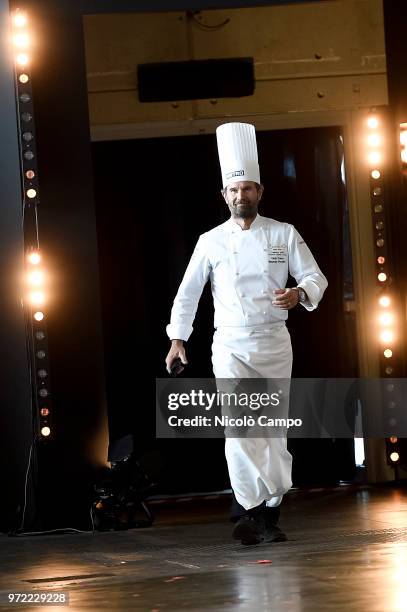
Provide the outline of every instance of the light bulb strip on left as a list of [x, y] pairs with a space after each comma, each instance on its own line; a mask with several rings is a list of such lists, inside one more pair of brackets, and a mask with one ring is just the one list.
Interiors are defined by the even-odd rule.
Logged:
[[46, 286], [47, 272], [43, 264], [43, 254], [40, 249], [38, 219], [39, 191], [34, 110], [32, 91], [32, 58], [30, 22], [29, 17], [24, 11], [17, 9], [11, 13], [11, 36], [14, 52], [16, 103], [18, 119], [23, 201], [22, 210], [24, 225], [25, 268], [26, 276], [24, 302], [30, 336], [28, 344], [30, 352], [30, 360], [34, 390], [34, 409], [36, 413], [36, 432], [38, 440], [48, 440], [53, 434], [49, 368], [47, 336], [47, 301]]

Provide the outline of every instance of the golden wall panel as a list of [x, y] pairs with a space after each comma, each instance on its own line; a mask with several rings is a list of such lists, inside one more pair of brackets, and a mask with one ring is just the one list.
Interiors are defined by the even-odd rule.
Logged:
[[[189, 18], [182, 12], [149, 14], [139, 13], [85, 16], [84, 23], [89, 101], [91, 125], [176, 121], [229, 116], [310, 111], [354, 109], [387, 103], [387, 89], [382, 0], [334, 0], [325, 2], [239, 9], [202, 11]], [[137, 63], [180, 61], [189, 59], [222, 58], [252, 55], [255, 65], [256, 88], [254, 96], [240, 98], [225, 98], [217, 101], [177, 102], [175, 109], [171, 103], [139, 103], [137, 92]]]

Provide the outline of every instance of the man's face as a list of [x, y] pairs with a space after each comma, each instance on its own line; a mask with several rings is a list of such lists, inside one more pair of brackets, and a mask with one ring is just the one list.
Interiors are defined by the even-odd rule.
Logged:
[[249, 219], [253, 218], [257, 215], [258, 205], [263, 192], [263, 186], [258, 186], [255, 182], [249, 181], [243, 181], [230, 184], [222, 192], [233, 218]]

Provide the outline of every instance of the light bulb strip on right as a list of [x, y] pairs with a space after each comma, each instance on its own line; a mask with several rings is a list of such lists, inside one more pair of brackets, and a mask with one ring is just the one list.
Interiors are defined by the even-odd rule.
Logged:
[[[384, 136], [383, 131], [384, 117], [374, 111], [369, 113], [366, 122], [367, 161], [369, 166], [371, 207], [375, 253], [376, 283], [379, 289], [377, 301], [377, 330], [381, 353], [380, 364], [380, 375], [389, 379], [389, 383], [384, 387], [382, 399], [385, 407], [386, 423], [388, 430], [397, 429], [398, 424], [396, 417], [399, 399], [397, 381], [391, 381], [389, 377], [395, 376], [395, 330], [394, 295], [390, 288], [391, 282], [388, 242], [386, 232], [386, 227], [384, 193], [384, 152], [383, 148]], [[395, 471], [396, 478], [400, 456], [398, 450], [398, 439], [395, 435], [386, 439], [386, 446], [387, 462]]]

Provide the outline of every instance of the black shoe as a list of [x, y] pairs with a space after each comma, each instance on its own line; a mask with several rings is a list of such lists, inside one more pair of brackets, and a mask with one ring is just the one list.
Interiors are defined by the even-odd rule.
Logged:
[[232, 533], [232, 537], [237, 540], [240, 540], [243, 545], [253, 545], [258, 544], [263, 541], [264, 537], [263, 532], [262, 534], [263, 529], [261, 524], [256, 517], [248, 515], [243, 515], [236, 523]]
[[259, 519], [263, 524], [263, 534], [265, 542], [279, 542], [286, 541], [287, 537], [277, 525], [280, 513], [279, 507], [274, 508], [270, 508], [266, 507], [261, 512]]
[[279, 527], [275, 525], [271, 525], [269, 526], [265, 526], [264, 533], [264, 542], [280, 542], [287, 541], [287, 537], [285, 533], [281, 531]]

